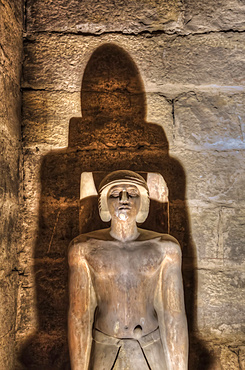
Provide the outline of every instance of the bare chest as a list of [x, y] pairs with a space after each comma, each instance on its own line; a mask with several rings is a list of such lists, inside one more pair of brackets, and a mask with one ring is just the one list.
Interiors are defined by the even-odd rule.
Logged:
[[86, 257], [88, 263], [90, 268], [97, 278], [106, 279], [111, 278], [111, 279], [120, 277], [126, 280], [141, 276], [145, 276], [149, 277], [156, 274], [164, 258], [164, 254], [159, 247], [154, 241], [126, 243], [122, 244], [115, 242], [100, 242], [96, 246], [92, 245]]

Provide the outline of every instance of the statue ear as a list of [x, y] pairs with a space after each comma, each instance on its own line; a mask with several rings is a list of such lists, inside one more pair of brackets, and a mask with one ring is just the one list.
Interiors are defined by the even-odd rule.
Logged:
[[141, 202], [140, 209], [136, 217], [136, 222], [139, 223], [143, 223], [146, 219], [148, 217], [149, 211], [150, 200], [148, 194], [147, 190], [145, 188], [141, 187]]
[[109, 222], [111, 220], [111, 216], [108, 209], [107, 198], [107, 191], [104, 189], [99, 196], [99, 210], [100, 218], [101, 218], [103, 222]]
[[109, 212], [110, 211], [101, 211], [99, 212], [100, 214], [101, 220], [104, 222], [109, 222], [111, 220], [111, 216]]

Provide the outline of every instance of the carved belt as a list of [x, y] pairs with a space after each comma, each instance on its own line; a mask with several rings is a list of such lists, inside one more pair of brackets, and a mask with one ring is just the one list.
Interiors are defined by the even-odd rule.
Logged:
[[91, 357], [91, 362], [89, 370], [100, 370], [105, 369], [112, 370], [150, 370], [167, 370], [164, 354], [162, 343], [160, 337], [160, 332], [158, 327], [156, 330], [138, 339], [132, 338], [127, 338], [123, 339], [110, 336], [103, 333], [95, 329], [93, 332], [93, 343]]
[[119, 338], [113, 337], [102, 332], [96, 329], [94, 329], [93, 334], [93, 339], [98, 343], [110, 345], [117, 345], [115, 346], [120, 347], [123, 341], [130, 340], [139, 342], [142, 348], [143, 348], [151, 344], [152, 344], [160, 339], [160, 332], [158, 327], [157, 329], [156, 329], [150, 333], [141, 337], [142, 338]]

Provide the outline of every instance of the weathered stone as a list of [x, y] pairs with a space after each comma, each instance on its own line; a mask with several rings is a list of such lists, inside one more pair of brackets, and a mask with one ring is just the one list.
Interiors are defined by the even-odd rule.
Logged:
[[173, 145], [173, 124], [172, 105], [171, 101], [168, 101], [165, 97], [158, 94], [150, 93], [146, 93], [147, 102], [146, 106], [147, 116], [147, 121], [161, 126], [165, 133], [169, 148]]
[[244, 168], [245, 164], [243, 151], [236, 151], [218, 152], [214, 151], [210, 152], [198, 152], [186, 150], [178, 151], [171, 151], [172, 156], [180, 162], [185, 172], [186, 180], [186, 187], [187, 191], [186, 195], [186, 199], [195, 200], [199, 203], [203, 201], [210, 201], [216, 203], [223, 203], [229, 205], [244, 202], [245, 197], [244, 188]]
[[[43, 147], [43, 144], [46, 144], [45, 148], [53, 148], [66, 147], [68, 144], [68, 136], [70, 121], [71, 117], [81, 117], [81, 102], [79, 93], [73, 93], [68, 95], [64, 92], [55, 92], [51, 93], [47, 92], [24, 91], [23, 96], [24, 107], [23, 110], [23, 142], [26, 147]], [[165, 98], [155, 94], [147, 94], [149, 125], [146, 121], [144, 132], [144, 136], [146, 135], [145, 130], [151, 130], [151, 123], [156, 123], [163, 128], [167, 135], [167, 137], [172, 143], [172, 108], [171, 104], [167, 102]], [[123, 137], [123, 132], [117, 132], [117, 141], [121, 135]], [[132, 123], [128, 130], [134, 131], [135, 129]], [[95, 134], [92, 132], [88, 132], [90, 139]], [[80, 126], [85, 126], [86, 122], [81, 120]], [[133, 136], [137, 137], [139, 133], [135, 132]], [[98, 136], [96, 140], [98, 146]], [[139, 139], [136, 143], [140, 144]], [[116, 127], [113, 128], [115, 132]]]
[[106, 0], [95, 2], [91, 0], [84, 2], [74, 0], [67, 2], [63, 0], [59, 2], [58, 12], [56, 2], [42, 1], [33, 1], [27, 2], [27, 16], [28, 32], [39, 31], [53, 31], [94, 33], [99, 34], [105, 32], [110, 32], [137, 33], [143, 31], [150, 31], [165, 30], [170, 32], [178, 27], [180, 13], [182, 6], [181, 1], [177, 0], [150, 1], [146, 0], [139, 2], [135, 0], [130, 0], [126, 2], [124, 0], [115, 2], [111, 0], [107, 1]]
[[215, 344], [217, 343], [203, 341], [197, 342], [197, 343], [193, 342], [190, 348], [190, 361], [189, 363], [190, 369], [206, 370], [207, 369], [217, 370], [230, 369], [235, 370], [244, 368], [239, 366], [241, 366], [241, 362], [239, 358], [239, 348], [235, 347], [234, 349], [228, 345]]
[[20, 85], [13, 80], [13, 76], [9, 75], [5, 75], [5, 72], [0, 68], [0, 93], [2, 97], [0, 101], [0, 117], [1, 127], [2, 133], [10, 138], [14, 142], [19, 140], [20, 134], [20, 126], [21, 108]]
[[155, 31], [178, 32], [184, 33], [193, 32], [201, 32], [225, 30], [244, 30], [245, 26], [244, 21], [244, 6], [239, 0], [219, 1], [209, 0], [204, 4], [199, 1], [194, 3], [190, 0], [186, 1], [183, 6], [179, 0], [164, 1], [160, 4], [155, 1], [151, 2], [146, 1], [139, 3], [135, 1], [130, 1], [126, 3], [122, 2], [116, 4], [111, 1], [107, 2], [102, 1], [97, 4], [88, 1], [85, 3], [73, 0], [68, 3], [64, 1], [60, 4], [59, 13], [57, 13], [57, 8], [54, 3], [50, 3], [38, 1], [32, 1], [27, 3], [27, 16], [28, 32], [39, 31], [79, 32], [99, 34], [105, 32], [115, 32], [132, 33], [136, 34], [143, 31], [153, 32]]
[[70, 368], [69, 359], [66, 330], [61, 331], [49, 331], [48, 333], [40, 331], [35, 334], [37, 335], [29, 336], [28, 338], [20, 358], [22, 364], [18, 363], [18, 370], [36, 370], [41, 369], [64, 370], [69, 370]]
[[215, 94], [205, 93], [197, 93], [192, 92], [183, 94], [176, 98], [174, 102], [174, 106], [175, 128], [174, 132], [175, 136], [174, 144], [178, 147], [186, 147], [193, 150], [215, 149], [222, 150], [245, 148], [245, 95], [237, 93], [233, 94], [225, 94], [219, 93]]
[[244, 19], [245, 11], [245, 7], [243, 2], [238, 0], [221, 0], [217, 1], [213, 0], [199, 1], [186, 0], [185, 3], [184, 28], [185, 32], [202, 32], [226, 30], [239, 30], [241, 31], [245, 29], [245, 23]]
[[238, 350], [238, 354], [239, 362], [240, 365], [242, 370], [244, 370], [245, 368], [245, 346], [239, 346], [237, 350]]
[[159, 89], [164, 92], [164, 84], [222, 85], [220, 86], [244, 84], [244, 78], [240, 71], [244, 69], [244, 33], [212, 34], [181, 37], [162, 35], [149, 38], [145, 36], [138, 37], [119, 35], [103, 35], [99, 38], [92, 38], [87, 36], [65, 35], [60, 36], [54, 35], [42, 35], [34, 37], [31, 42], [25, 43], [25, 56], [23, 75], [23, 87], [31, 87], [35, 89], [49, 89], [73, 91], [80, 91], [83, 72], [92, 52], [103, 43], [115, 43], [130, 54], [142, 74], [146, 90]]
[[62, 92], [46, 92], [24, 91], [23, 96], [23, 119], [22, 123], [23, 127], [23, 142], [26, 147], [36, 145], [37, 147], [41, 144], [46, 144], [46, 148], [53, 148], [66, 147], [68, 144], [68, 132], [70, 119], [75, 116], [81, 116], [81, 110], [80, 93], [75, 93], [69, 94]]
[[20, 151], [19, 144], [16, 140], [16, 137], [12, 138], [11, 136], [5, 135], [3, 131], [0, 140], [0, 174], [1, 174], [0, 178], [0, 182], [1, 188], [0, 193], [2, 198], [1, 201], [4, 202], [5, 196], [9, 195], [12, 199], [15, 198], [16, 202], [18, 202], [17, 197], [18, 199], [18, 184], [19, 172], [19, 165], [20, 165], [19, 161]]
[[245, 209], [240, 207], [238, 208], [224, 208], [222, 211], [223, 216], [222, 219], [222, 228], [223, 234], [222, 232], [224, 247], [224, 265], [231, 267], [241, 267], [245, 265], [245, 261], [243, 257], [244, 251], [245, 230], [244, 226], [245, 214]]
[[0, 5], [0, 31], [1, 37], [0, 46], [1, 44], [0, 53], [0, 69], [4, 72], [4, 76], [8, 75], [11, 76], [13, 83], [18, 84], [20, 80], [21, 69], [22, 55], [22, 11], [23, 1], [15, 1], [14, 7], [11, 1], [3, 0]]
[[14, 332], [10, 332], [5, 335], [0, 339], [1, 353], [1, 362], [5, 368], [3, 367], [1, 368], [6, 369], [15, 369], [15, 361], [14, 357], [15, 347], [14, 343], [15, 337]]
[[21, 101], [20, 90], [20, 79], [22, 56], [22, 11], [23, 1], [15, 2], [4, 0], [0, 2], [0, 93], [1, 97], [0, 106], [0, 125], [1, 129], [0, 150], [0, 263], [0, 363], [1, 370], [13, 370], [15, 366], [15, 325], [17, 305], [17, 291], [19, 279], [18, 268], [18, 258], [17, 254], [19, 235], [18, 225], [20, 212], [19, 203], [20, 162], [20, 105]]
[[183, 247], [183, 257], [185, 260], [185, 265], [197, 268], [212, 268], [223, 267], [223, 247], [222, 240], [220, 240], [220, 235], [222, 232], [220, 224], [221, 212], [221, 208], [211, 208], [210, 205], [205, 207], [200, 206], [195, 207], [191, 206], [187, 207], [189, 216], [189, 220], [186, 216], [185, 212], [186, 206], [181, 202], [175, 202], [170, 205], [170, 233], [176, 237]]
[[33, 259], [29, 258], [28, 265], [27, 262], [25, 267], [22, 260], [22, 267], [20, 262], [20, 267], [19, 276], [19, 284], [20, 286], [18, 298], [16, 318], [16, 337], [18, 343], [20, 339], [23, 340], [28, 335], [32, 334], [35, 330], [37, 325], [38, 320], [37, 313], [37, 309], [33, 302], [36, 302], [35, 277], [33, 267]]
[[216, 338], [218, 341], [225, 340], [230, 341], [232, 337], [242, 341], [244, 334], [244, 310], [245, 304], [244, 300], [245, 294], [245, 276], [244, 272], [240, 271], [227, 270], [222, 272], [218, 270], [208, 270], [204, 269], [198, 271], [198, 288], [197, 315], [198, 329], [206, 339]]
[[[17, 261], [11, 257], [16, 249], [19, 253], [19, 268], [14, 274], [21, 284], [18, 300], [18, 313], [16, 322], [18, 349], [26, 346], [26, 335], [33, 334], [26, 352], [21, 352], [26, 369], [51, 368], [55, 370], [69, 368], [65, 328], [66, 316], [65, 275], [67, 246], [78, 230], [78, 206], [80, 176], [82, 171], [100, 170], [109, 171], [120, 168], [161, 172], [169, 187], [171, 233], [179, 240], [183, 249], [183, 267], [186, 303], [190, 331], [196, 338], [191, 342], [190, 369], [216, 370], [245, 368], [244, 342], [244, 295], [243, 256], [245, 192], [244, 187], [244, 35], [241, 31], [245, 29], [244, 4], [238, 0], [177, 1], [142, 1], [96, 2], [75, 0], [54, 2], [31, 0], [26, 3], [27, 12], [23, 85], [23, 112], [24, 162], [24, 205], [22, 209], [23, 233], [17, 248], [11, 241], [1, 254], [6, 270], [12, 271]], [[80, 96], [83, 74], [89, 60], [96, 48], [108, 42], [123, 48], [136, 63], [145, 86], [147, 103], [144, 108], [148, 115], [142, 128], [127, 120], [121, 122], [85, 121], [81, 114]], [[19, 33], [21, 2], [2, 0], [0, 10], [7, 9], [9, 20], [0, 22], [8, 31], [4, 36], [1, 63], [0, 94], [7, 97], [0, 101], [1, 121], [6, 141], [3, 165], [6, 176], [1, 180], [10, 195], [4, 198], [5, 205], [2, 209], [8, 223], [12, 225], [18, 211], [16, 175], [18, 155], [11, 152], [12, 147], [17, 149], [19, 106], [15, 111], [15, 101], [19, 97], [18, 82], [21, 50], [11, 51], [22, 43]], [[101, 99], [95, 95], [94, 105], [89, 106], [91, 94], [87, 96], [85, 111], [109, 101], [106, 113], [111, 114], [122, 100], [116, 95]], [[4, 369], [11, 370], [12, 332], [8, 343], [1, 343], [1, 353], [7, 364]], [[133, 113], [135, 99], [132, 104], [119, 106], [118, 113]], [[97, 79], [101, 71], [107, 73], [102, 64], [92, 75]], [[130, 75], [119, 87], [127, 87], [131, 82]], [[44, 330], [35, 335], [39, 319]], [[13, 14], [17, 17], [17, 26], [9, 21]], [[162, 127], [165, 133], [156, 130], [152, 123]], [[103, 93], [106, 84], [103, 78], [100, 87]], [[55, 301], [49, 302], [50, 295]]]

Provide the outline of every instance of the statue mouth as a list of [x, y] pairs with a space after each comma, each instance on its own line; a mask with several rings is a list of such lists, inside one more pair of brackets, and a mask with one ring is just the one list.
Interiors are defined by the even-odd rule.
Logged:
[[128, 210], [132, 208], [128, 205], [124, 205], [122, 206], [121, 206], [117, 209], [122, 210]]

